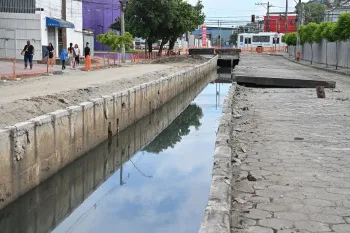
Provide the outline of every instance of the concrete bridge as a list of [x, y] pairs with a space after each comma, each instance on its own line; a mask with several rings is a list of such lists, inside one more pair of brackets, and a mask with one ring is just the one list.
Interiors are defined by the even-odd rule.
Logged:
[[240, 49], [230, 48], [191, 48], [193, 49], [189, 49], [189, 55], [197, 55], [208, 56], [212, 55], [213, 56], [218, 55], [218, 63], [217, 61], [218, 66], [223, 67], [229, 67], [233, 69], [235, 66], [239, 64], [241, 50]]

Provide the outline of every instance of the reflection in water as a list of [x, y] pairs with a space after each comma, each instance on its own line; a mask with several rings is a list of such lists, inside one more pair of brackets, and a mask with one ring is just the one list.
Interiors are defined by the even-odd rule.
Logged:
[[182, 137], [188, 135], [190, 132], [190, 126], [194, 126], [197, 131], [201, 125], [200, 119], [203, 117], [203, 111], [199, 106], [195, 104], [191, 104], [162, 132], [147, 146], [143, 150], [147, 152], [151, 152], [157, 154], [169, 148], [174, 148], [175, 145], [182, 140]]
[[[215, 132], [221, 112], [214, 104], [216, 93], [214, 84], [210, 84], [203, 90], [209, 81], [213, 80], [213, 76], [204, 80], [183, 93], [154, 113], [144, 118], [122, 132], [111, 140], [103, 143], [65, 168], [0, 212], [0, 233], [44, 233], [52, 231], [56, 233], [66, 232], [93, 233], [97, 232], [110, 233], [120, 232], [125, 233], [162, 233], [193, 232], [197, 231], [201, 222], [209, 193], [212, 164], [212, 157], [215, 141]], [[220, 95], [225, 96], [230, 85], [222, 85]], [[194, 104], [188, 105], [201, 90], [203, 92], [195, 99]]]

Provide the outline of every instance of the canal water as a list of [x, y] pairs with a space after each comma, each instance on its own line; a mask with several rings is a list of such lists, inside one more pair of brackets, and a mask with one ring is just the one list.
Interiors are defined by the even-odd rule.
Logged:
[[214, 74], [203, 83], [181, 94], [152, 115], [146, 117], [108, 141], [100, 145], [68, 166], [0, 212], [0, 232], [5, 233], [43, 233], [47, 232], [64, 233], [70, 232], [79, 233], [94, 233], [98, 232], [107, 233], [193, 233], [198, 232], [203, 217], [209, 194], [211, 179], [216, 132], [221, 114], [223, 102], [231, 84], [214, 83]]

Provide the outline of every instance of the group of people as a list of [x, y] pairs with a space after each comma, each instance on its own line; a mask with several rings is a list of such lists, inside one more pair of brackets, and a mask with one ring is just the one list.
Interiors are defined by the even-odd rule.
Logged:
[[[62, 70], [66, 69], [66, 66], [65, 66], [67, 59], [68, 61], [71, 69], [76, 69], [76, 65], [78, 64], [79, 66], [80, 62], [80, 58], [81, 52], [77, 44], [73, 47], [73, 43], [70, 43], [70, 45], [67, 50], [67, 52], [64, 48], [61, 53], [60, 58], [62, 62]], [[87, 41], [84, 51], [85, 60], [90, 59], [90, 51], [89, 44]]]
[[[66, 69], [66, 61], [68, 60], [71, 69], [76, 69], [76, 65], [81, 63], [80, 62], [80, 58], [81, 52], [77, 44], [73, 47], [73, 43], [70, 43], [70, 45], [67, 50], [63, 49], [60, 55], [60, 59], [62, 63], [62, 70]], [[24, 48], [21, 54], [24, 56], [25, 68], [26, 70], [29, 62], [31, 70], [33, 66], [34, 46], [30, 44], [30, 41], [27, 41], [27, 45]], [[54, 46], [50, 43], [49, 43], [45, 57], [49, 58], [48, 59], [48, 64], [52, 66], [55, 64]], [[87, 65], [91, 64], [90, 53], [89, 43], [87, 41], [85, 49], [84, 50], [85, 61]]]

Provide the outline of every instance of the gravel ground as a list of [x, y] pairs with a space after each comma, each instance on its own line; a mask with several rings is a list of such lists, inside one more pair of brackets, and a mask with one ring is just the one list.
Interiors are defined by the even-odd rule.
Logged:
[[183, 57], [175, 60], [166, 64], [143, 64], [124, 67], [107, 69], [91, 72], [73, 72], [55, 76], [26, 79], [16, 82], [0, 83], [0, 128], [12, 125], [53, 111], [84, 102], [90, 99], [110, 94], [144, 83], [170, 75], [172, 73], [186, 69], [202, 63], [207, 60]]
[[250, 233], [343, 232], [350, 232], [350, 135], [349, 131], [350, 123], [349, 77], [332, 74], [291, 63], [282, 58], [261, 56], [242, 56], [242, 66], [251, 66], [251, 72], [268, 74], [267, 69], [274, 75], [278, 75], [278, 70], [283, 69], [280, 75], [294, 76], [315, 77], [337, 81], [337, 88], [333, 90], [326, 89], [327, 99], [317, 99], [315, 89], [265, 89], [240, 87], [234, 100], [242, 116], [235, 121], [234, 131], [236, 136], [233, 143], [234, 155], [234, 163], [232, 187], [233, 196], [231, 218], [231, 233]]

